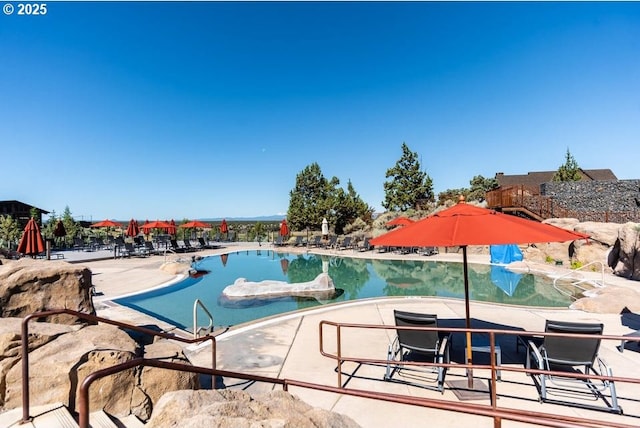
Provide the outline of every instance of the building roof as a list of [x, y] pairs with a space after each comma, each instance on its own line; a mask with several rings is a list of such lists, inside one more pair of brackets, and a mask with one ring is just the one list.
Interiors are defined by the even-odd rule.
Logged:
[[[48, 211], [17, 200], [5, 200], [0, 202], [0, 207], [5, 207], [5, 209], [0, 209], [0, 214], [6, 212], [12, 212], [18, 207], [22, 208], [21, 211], [28, 211], [32, 208], [36, 208], [43, 214], [49, 214], [50, 212]], [[8, 209], [11, 207], [13, 209]]]
[[[495, 178], [497, 180], [499, 187], [504, 187], [519, 186], [523, 185], [529, 187], [539, 187], [540, 184], [553, 181], [553, 176], [558, 171], [537, 171], [519, 175], [506, 175], [502, 172], [496, 173]], [[590, 170], [579, 169], [582, 177], [580, 181], [614, 181], [618, 180], [614, 173], [609, 169], [588, 169]]]

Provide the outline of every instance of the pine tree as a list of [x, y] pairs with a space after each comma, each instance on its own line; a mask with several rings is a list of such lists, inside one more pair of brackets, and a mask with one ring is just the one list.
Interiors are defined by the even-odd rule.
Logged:
[[556, 172], [553, 177], [553, 181], [557, 182], [580, 181], [581, 179], [580, 169], [576, 161], [567, 147], [565, 164], [561, 165]]
[[390, 179], [384, 182], [385, 199], [381, 205], [386, 209], [392, 211], [405, 211], [408, 209], [415, 208], [422, 201], [433, 202], [434, 198], [432, 179], [421, 168], [417, 153], [411, 151], [404, 141], [402, 147], [402, 155], [393, 168], [387, 170], [385, 178]]

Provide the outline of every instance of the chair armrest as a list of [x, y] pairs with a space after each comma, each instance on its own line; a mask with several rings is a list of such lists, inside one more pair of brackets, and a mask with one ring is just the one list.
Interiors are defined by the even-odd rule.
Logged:
[[544, 358], [543, 360], [542, 354], [540, 350], [536, 344], [532, 341], [528, 341], [528, 346], [532, 355], [533, 355], [538, 369], [544, 369], [545, 367]]
[[451, 341], [451, 334], [446, 334], [448, 335], [443, 336], [440, 343], [438, 351], [438, 357], [444, 361], [442, 362], [449, 363], [450, 361], [450, 353], [449, 353]]

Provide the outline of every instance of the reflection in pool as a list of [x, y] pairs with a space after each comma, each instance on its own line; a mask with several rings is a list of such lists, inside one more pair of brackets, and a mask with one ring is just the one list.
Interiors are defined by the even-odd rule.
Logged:
[[[385, 296], [437, 296], [464, 299], [462, 264], [421, 260], [377, 260], [307, 254], [280, 253], [270, 250], [252, 250], [231, 253], [226, 257], [212, 256], [201, 259], [193, 266], [200, 271], [210, 271], [205, 275], [188, 278], [172, 286], [116, 300], [120, 304], [133, 308], [187, 330], [192, 329], [194, 300], [200, 299], [213, 315], [215, 326], [229, 326], [291, 311], [318, 306], [322, 304]], [[549, 278], [528, 274], [515, 274], [498, 266], [469, 264], [470, 296], [472, 300], [527, 306], [556, 307], [567, 307], [572, 300], [555, 290]], [[252, 299], [231, 306], [219, 298], [225, 286], [233, 284], [237, 278], [245, 278], [249, 281], [276, 280], [294, 283], [312, 281], [322, 270], [327, 270], [340, 292], [330, 301], [307, 298], [281, 297], [269, 299]]]

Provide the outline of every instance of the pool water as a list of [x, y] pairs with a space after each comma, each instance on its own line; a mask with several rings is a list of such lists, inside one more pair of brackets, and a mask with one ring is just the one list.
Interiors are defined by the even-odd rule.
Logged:
[[[267, 250], [252, 250], [202, 258], [193, 265], [197, 270], [210, 272], [195, 278], [191, 277], [171, 286], [115, 300], [115, 302], [153, 316], [186, 330], [192, 330], [194, 301], [199, 298], [213, 315], [215, 326], [230, 326], [292, 311], [319, 306], [323, 304], [386, 296], [436, 296], [464, 299], [463, 271], [462, 264], [421, 260], [378, 260], [308, 254], [290, 254]], [[500, 266], [469, 264], [470, 296], [471, 300], [527, 306], [550, 307], [567, 307], [573, 300], [554, 289], [552, 282], [548, 277], [513, 273]], [[267, 299], [250, 299], [231, 302], [221, 297], [223, 289], [243, 277], [248, 281], [277, 280], [291, 283], [306, 282], [312, 280], [325, 269], [339, 291], [331, 300], [320, 300], [310, 297], [283, 297]]]

